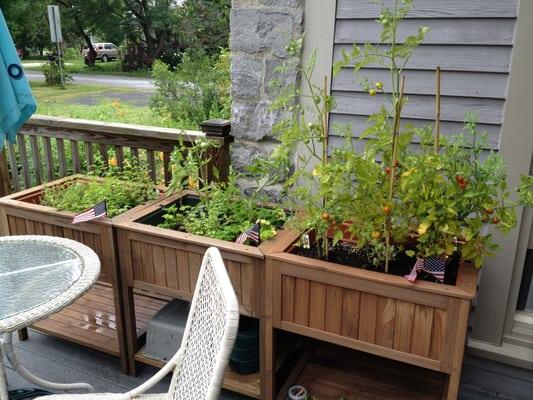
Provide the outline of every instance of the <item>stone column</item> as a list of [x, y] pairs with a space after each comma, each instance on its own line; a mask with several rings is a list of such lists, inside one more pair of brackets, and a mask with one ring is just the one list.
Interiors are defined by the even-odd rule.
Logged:
[[[269, 153], [275, 144], [272, 138], [272, 127], [280, 118], [279, 112], [270, 110], [270, 106], [276, 95], [268, 84], [274, 79], [282, 81], [284, 85], [297, 84], [298, 77], [296, 71], [290, 71], [281, 77], [274, 70], [288, 58], [286, 47], [292, 39], [296, 39], [302, 36], [304, 0], [233, 0], [230, 24], [231, 75], [233, 104], [232, 109], [232, 133], [235, 138], [232, 154], [232, 164], [234, 169], [240, 172], [258, 155]], [[245, 179], [241, 184], [244, 190], [253, 184]]]

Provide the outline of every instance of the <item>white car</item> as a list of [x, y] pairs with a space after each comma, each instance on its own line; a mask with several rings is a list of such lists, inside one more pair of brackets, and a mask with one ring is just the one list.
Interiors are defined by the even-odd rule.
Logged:
[[[93, 43], [93, 47], [96, 52], [96, 60], [100, 60], [103, 62], [107, 62], [112, 60], [121, 58], [121, 52], [119, 47], [112, 43]], [[89, 49], [85, 48], [82, 53], [83, 57], [87, 58], [89, 53]]]

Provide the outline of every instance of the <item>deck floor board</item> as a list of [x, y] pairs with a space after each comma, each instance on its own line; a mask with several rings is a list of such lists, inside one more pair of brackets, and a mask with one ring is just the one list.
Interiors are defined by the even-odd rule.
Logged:
[[[102, 284], [96, 284], [83, 296], [74, 303], [46, 319], [35, 323], [33, 328], [44, 333], [57, 336], [61, 338], [105, 352], [114, 356], [119, 356], [119, 349], [115, 322], [116, 318], [114, 306], [112, 287]], [[136, 293], [134, 299], [136, 307], [137, 331], [138, 336], [145, 331], [148, 322], [153, 315], [167, 303], [162, 300]]]

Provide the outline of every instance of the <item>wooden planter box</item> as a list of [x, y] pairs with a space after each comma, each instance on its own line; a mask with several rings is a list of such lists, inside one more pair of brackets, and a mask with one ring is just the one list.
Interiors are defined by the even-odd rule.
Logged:
[[[268, 248], [268, 242], [256, 247], [219, 240], [150, 225], [140, 222], [157, 213], [164, 207], [180, 201], [188, 196], [196, 196], [195, 192], [185, 191], [123, 214], [113, 221], [117, 232], [123, 288], [126, 327], [128, 336], [129, 353], [136, 356], [130, 358], [130, 370], [134, 370], [136, 360], [156, 366], [160, 364], [143, 356], [140, 350], [143, 340], [135, 335], [136, 330], [134, 317], [133, 290], [139, 290], [179, 299], [191, 300], [202, 259], [207, 248], [214, 246], [220, 250], [239, 301], [241, 315], [262, 319], [264, 292], [264, 262], [263, 249]], [[260, 397], [260, 374], [239, 375], [229, 369], [224, 384], [225, 388], [256, 398]]]
[[101, 262], [101, 271], [97, 286], [75, 304], [48, 319], [37, 322], [33, 327], [44, 332], [120, 357], [123, 371], [127, 372], [127, 357], [120, 289], [120, 276], [117, 257], [116, 243], [114, 236], [112, 219], [105, 218], [77, 224], [71, 224], [74, 213], [60, 210], [40, 204], [44, 188], [89, 179], [82, 175], [74, 175], [0, 198], [0, 235], [48, 235], [69, 238], [85, 244], [96, 252]]
[[476, 292], [477, 272], [473, 266], [467, 263], [460, 263], [456, 286], [419, 281], [413, 284], [402, 277], [364, 270], [290, 254], [288, 250], [300, 235], [292, 232], [275, 239], [266, 256], [267, 281], [270, 286], [266, 302], [273, 307], [266, 312], [271, 315], [273, 327], [432, 370], [447, 374], [447, 383], [442, 398], [456, 399], [458, 391], [470, 306]]

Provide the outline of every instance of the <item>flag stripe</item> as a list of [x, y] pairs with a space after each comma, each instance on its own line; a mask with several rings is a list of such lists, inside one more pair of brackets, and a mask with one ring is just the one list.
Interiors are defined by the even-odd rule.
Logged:
[[411, 282], [416, 282], [418, 271], [423, 271], [431, 275], [437, 279], [441, 283], [444, 281], [446, 265], [448, 261], [447, 259], [439, 258], [423, 258], [425, 259], [418, 258], [410, 273], [410, 274], [403, 276]]
[[76, 224], [82, 222], [84, 222], [99, 218], [107, 215], [106, 202], [102, 202], [97, 204], [93, 207], [74, 216], [72, 224]]
[[259, 244], [260, 238], [260, 223], [256, 223], [240, 235], [239, 236], [235, 241], [235, 243], [240, 244], [242, 244], [248, 239], [257, 244]]

